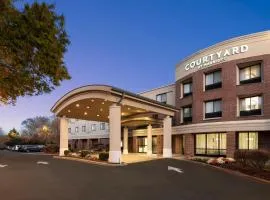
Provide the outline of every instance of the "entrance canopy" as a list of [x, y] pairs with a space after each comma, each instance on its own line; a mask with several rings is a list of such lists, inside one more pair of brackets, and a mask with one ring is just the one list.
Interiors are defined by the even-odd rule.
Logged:
[[59, 117], [63, 117], [94, 121], [109, 122], [109, 107], [114, 104], [121, 105], [121, 122], [122, 126], [140, 126], [149, 124], [159, 124], [163, 122], [158, 119], [164, 118], [164, 116], [174, 116], [175, 112], [179, 110], [172, 106], [160, 103], [160, 102], [144, 97], [143, 96], [114, 87], [106, 85], [88, 85], [73, 90], [69, 92], [59, 99], [51, 109], [51, 111]]

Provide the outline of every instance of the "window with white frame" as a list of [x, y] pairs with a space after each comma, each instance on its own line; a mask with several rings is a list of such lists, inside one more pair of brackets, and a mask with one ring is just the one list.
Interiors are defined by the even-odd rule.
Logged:
[[165, 103], [166, 105], [167, 101], [167, 93], [162, 93], [164, 94], [160, 94], [156, 95], [156, 99], [158, 102]]
[[105, 130], [105, 123], [101, 123], [100, 126], [100, 130]]
[[217, 70], [219, 71], [215, 71], [210, 73], [205, 74], [205, 90], [208, 90], [222, 87], [221, 76], [221, 70]]
[[91, 131], [96, 131], [96, 124], [92, 124], [91, 127]]
[[79, 132], [79, 128], [77, 127], [75, 127], [75, 132], [78, 133]]
[[182, 108], [183, 117], [183, 121], [184, 123], [187, 122], [191, 122], [192, 120], [192, 107], [191, 106], [187, 106]]
[[86, 132], [86, 126], [82, 126], [82, 132]]
[[258, 64], [254, 65], [242, 68], [239, 69], [239, 78], [240, 84], [250, 83], [257, 82], [261, 82], [261, 64]]
[[205, 118], [211, 118], [220, 117], [222, 116], [221, 103], [222, 103], [221, 99], [217, 99], [219, 100], [213, 100], [205, 102]]
[[258, 132], [239, 132], [238, 135], [238, 147], [239, 149], [248, 150], [254, 150], [258, 149]]
[[260, 96], [252, 96], [254, 97], [241, 98], [239, 101], [240, 112], [240, 116], [258, 115], [261, 115], [262, 113], [262, 97]]
[[187, 96], [192, 94], [192, 83], [190, 82], [188, 83], [184, 83], [183, 86], [183, 96]]

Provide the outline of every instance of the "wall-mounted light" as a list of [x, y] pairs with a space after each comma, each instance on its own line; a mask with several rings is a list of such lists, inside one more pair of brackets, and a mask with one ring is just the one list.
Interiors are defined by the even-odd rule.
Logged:
[[76, 103], [76, 107], [79, 107], [81, 105], [77, 104]]

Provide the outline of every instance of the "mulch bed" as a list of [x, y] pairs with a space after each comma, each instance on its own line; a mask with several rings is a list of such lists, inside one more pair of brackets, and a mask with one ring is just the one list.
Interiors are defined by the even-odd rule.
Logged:
[[266, 170], [261, 170], [248, 167], [244, 167], [236, 163], [229, 163], [225, 164], [219, 165], [218, 166], [223, 168], [232, 170], [241, 172], [242, 173], [259, 178], [261, 178], [270, 181], [270, 171]]

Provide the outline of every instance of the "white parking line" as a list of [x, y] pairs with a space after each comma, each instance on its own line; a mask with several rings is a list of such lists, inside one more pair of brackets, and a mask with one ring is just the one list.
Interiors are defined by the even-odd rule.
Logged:
[[9, 165], [4, 165], [0, 164], [0, 168], [3, 168], [8, 166]]
[[49, 163], [50, 162], [42, 161], [38, 161], [37, 164], [39, 164], [48, 165]]
[[182, 170], [182, 169], [170, 166], [168, 166], [168, 171], [175, 171], [179, 173], [184, 173]]

